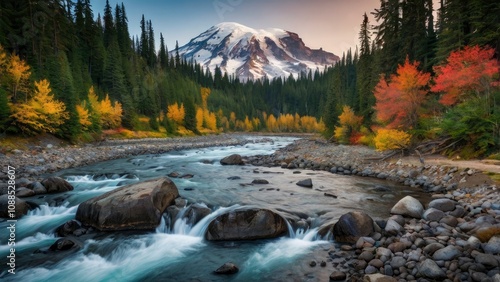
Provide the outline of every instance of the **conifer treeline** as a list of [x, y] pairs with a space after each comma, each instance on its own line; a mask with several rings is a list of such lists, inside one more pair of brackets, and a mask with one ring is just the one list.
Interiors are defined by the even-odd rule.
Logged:
[[371, 25], [366, 14], [362, 16], [361, 30], [359, 34], [360, 46], [354, 53], [350, 50], [342, 58], [340, 62], [331, 71], [330, 84], [328, 88], [328, 100], [325, 110], [325, 123], [331, 134], [338, 121], [338, 117], [341, 113], [343, 105], [348, 105], [357, 113], [362, 115], [366, 123], [371, 123], [375, 102], [373, 91], [381, 75], [387, 77], [396, 72], [397, 67], [405, 62], [406, 58], [420, 63], [420, 69], [433, 73], [433, 67], [446, 59], [451, 52], [470, 45], [489, 46], [495, 49], [495, 57], [499, 59], [500, 49], [500, 2], [491, 0], [442, 0], [437, 10], [438, 20], [434, 19], [433, 13], [434, 9], [432, 0], [380, 0], [380, 7], [372, 12], [377, 22]]
[[[110, 99], [121, 103], [123, 110], [122, 126], [132, 129], [141, 129], [140, 117], [149, 117], [151, 129], [158, 128], [158, 122], [164, 121], [167, 125], [168, 106], [174, 104], [185, 105], [188, 130], [197, 130], [190, 120], [196, 115], [196, 107], [201, 105], [200, 89], [205, 86], [212, 90], [208, 103], [208, 109], [229, 120], [232, 112], [237, 120], [244, 121], [245, 117], [261, 119], [260, 124], [265, 125], [263, 117], [272, 114], [276, 117], [285, 114], [320, 117], [327, 82], [326, 75], [319, 72], [303, 74], [298, 78], [279, 78], [275, 80], [251, 81], [242, 82], [224, 73], [218, 67], [213, 74], [194, 62], [189, 62], [180, 57], [175, 46], [174, 56], [170, 56], [165, 41], [164, 35], [160, 33], [160, 49], [155, 51], [155, 35], [152, 22], [143, 16], [140, 23], [142, 33], [133, 39], [129, 33], [126, 9], [123, 3], [112, 8], [108, 0], [102, 15], [94, 13], [89, 0], [47, 0], [43, 1], [8, 0], [0, 2], [0, 44], [8, 54], [16, 54], [30, 66], [30, 82], [48, 79], [56, 99], [65, 103], [69, 116], [58, 134], [68, 138], [75, 138], [82, 130], [76, 106], [88, 100], [88, 93], [91, 86], [102, 100], [109, 94]], [[11, 103], [17, 103], [8, 82], [0, 84]], [[8, 118], [3, 118], [2, 124], [9, 123]], [[27, 91], [27, 97], [33, 91]], [[12, 132], [17, 129], [11, 126]]]

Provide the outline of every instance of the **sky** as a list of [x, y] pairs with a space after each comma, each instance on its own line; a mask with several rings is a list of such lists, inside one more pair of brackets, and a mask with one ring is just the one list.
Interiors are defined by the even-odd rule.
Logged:
[[[379, 0], [183, 0], [109, 0], [111, 7], [124, 3], [129, 23], [130, 35], [140, 35], [140, 19], [144, 13], [146, 20], [151, 19], [155, 35], [156, 44], [159, 44], [160, 32], [162, 33], [169, 50], [174, 50], [176, 39], [181, 47], [198, 35], [220, 22], [236, 22], [255, 29], [278, 28], [297, 33], [308, 47], [315, 49], [322, 48], [339, 56], [343, 53], [359, 44], [358, 35], [363, 14], [366, 12], [370, 17], [370, 24], [375, 24], [374, 20], [370, 13], [381, 4]], [[103, 14], [105, 0], [91, 0], [94, 15]]]

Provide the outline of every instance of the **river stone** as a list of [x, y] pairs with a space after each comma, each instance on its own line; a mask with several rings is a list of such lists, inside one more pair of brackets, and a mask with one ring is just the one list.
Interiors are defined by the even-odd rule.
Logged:
[[220, 160], [220, 163], [223, 165], [244, 165], [241, 155], [237, 154], [233, 154], [233, 155], [228, 156]]
[[228, 262], [224, 264], [216, 270], [215, 271], [216, 274], [234, 274], [238, 272], [239, 270], [239, 269], [235, 264], [231, 262]]
[[76, 215], [76, 219], [80, 221], [83, 225], [90, 226], [102, 231], [133, 230], [148, 230], [156, 228], [160, 222], [162, 213], [171, 205], [175, 202], [175, 198], [179, 196], [177, 188], [173, 182], [167, 178], [163, 177], [121, 187], [97, 197], [87, 200], [79, 205]]
[[492, 237], [491, 238], [488, 242], [488, 243], [483, 246], [485, 253], [493, 254], [497, 255], [500, 254], [500, 236], [498, 235], [496, 235]]
[[444, 248], [436, 250], [434, 253], [432, 257], [435, 261], [441, 260], [448, 261], [452, 260], [460, 256], [462, 253], [457, 247], [450, 245]]
[[389, 219], [387, 222], [387, 223], [384, 230], [388, 233], [394, 235], [398, 234], [401, 230], [402, 232], [404, 228], [398, 223], [393, 219]]
[[19, 197], [30, 197], [35, 195], [35, 192], [33, 190], [23, 187], [19, 187], [21, 188], [16, 189], [16, 196]]
[[359, 211], [353, 211], [355, 212], [350, 212], [341, 216], [338, 221], [333, 227], [333, 234], [335, 241], [342, 243], [355, 243], [360, 237], [367, 236], [374, 232], [374, 226], [373, 219], [367, 214], [363, 212]]
[[270, 210], [264, 209], [249, 209], [243, 210], [233, 211], [219, 216], [212, 221], [209, 225], [205, 236], [207, 240], [214, 241], [247, 240], [274, 238], [284, 235], [288, 230], [286, 221], [278, 214]]
[[313, 186], [312, 179], [308, 178], [309, 179], [305, 179], [297, 182], [296, 185], [303, 187], [310, 188], [314, 187]]
[[212, 212], [213, 211], [209, 208], [201, 204], [196, 203], [190, 206], [187, 209], [184, 214], [184, 218], [188, 219], [187, 220], [187, 223], [191, 224], [193, 226], [201, 220]]
[[484, 266], [488, 269], [498, 267], [499, 264], [497, 260], [494, 255], [488, 254], [478, 253], [475, 258], [476, 263], [482, 264]]
[[334, 271], [330, 276], [330, 281], [344, 281], [346, 278], [347, 277], [345, 273], [340, 271]]
[[423, 215], [423, 218], [428, 221], [438, 221], [442, 219], [445, 215], [443, 211], [434, 208], [430, 208], [426, 210]]
[[[23, 215], [27, 214], [29, 209], [29, 205], [23, 200], [19, 198], [15, 197], [15, 218], [20, 219]], [[12, 197], [12, 195], [6, 195], [8, 194], [0, 196], [0, 218], [6, 218], [11, 219], [13, 218], [9, 216], [9, 196]]]
[[455, 208], [456, 202], [452, 200], [444, 198], [440, 198], [442, 199], [436, 199], [430, 202], [429, 204], [429, 208], [435, 208], [444, 212], [451, 211], [453, 211]]
[[424, 247], [423, 252], [428, 255], [433, 255], [437, 250], [442, 249], [445, 247], [445, 246], [439, 243], [431, 243]]
[[71, 191], [74, 189], [72, 185], [65, 180], [59, 177], [49, 177], [51, 178], [44, 179], [41, 183], [46, 189], [48, 194], [49, 193], [57, 193]]
[[252, 181], [252, 184], [262, 185], [263, 184], [269, 184], [269, 181], [264, 179], [256, 179]]
[[59, 239], [53, 244], [49, 247], [49, 250], [54, 251], [63, 251], [68, 250], [72, 248], [76, 245], [77, 246], [74, 241], [69, 238], [62, 238], [60, 239]]
[[418, 267], [418, 272], [421, 276], [432, 279], [437, 279], [435, 280], [447, 278], [446, 277], [446, 273], [431, 259], [427, 259], [420, 263]]
[[410, 196], [406, 196], [397, 203], [395, 204], [391, 210], [391, 214], [395, 214], [400, 215], [407, 216], [415, 218], [421, 218], [424, 210], [423, 206], [420, 202], [420, 201]]
[[47, 193], [47, 190], [40, 182], [36, 181], [37, 182], [33, 182], [28, 185], [28, 188], [33, 190], [34, 191], [36, 195], [45, 194]]
[[81, 228], [81, 224], [78, 221], [74, 220], [70, 220], [65, 223], [57, 228], [56, 229], [56, 234], [60, 237], [66, 237], [72, 235], [74, 235], [73, 232]]
[[477, 237], [481, 242], [485, 243], [489, 241], [493, 236], [500, 235], [500, 225], [495, 225], [491, 226], [488, 226], [479, 228], [475, 233], [475, 237]]
[[365, 275], [363, 278], [363, 282], [396, 282], [398, 281], [396, 278], [378, 273], [373, 274]]

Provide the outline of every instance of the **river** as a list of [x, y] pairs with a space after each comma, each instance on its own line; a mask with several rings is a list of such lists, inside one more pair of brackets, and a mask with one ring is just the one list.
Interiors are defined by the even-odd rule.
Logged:
[[[71, 183], [75, 190], [61, 195], [51, 195], [31, 200], [39, 204], [39, 208], [31, 211], [17, 222], [16, 237], [16, 275], [8, 274], [3, 266], [0, 278], [7, 281], [239, 281], [324, 281], [334, 269], [332, 265], [311, 267], [309, 261], [328, 261], [328, 252], [336, 247], [335, 243], [317, 235], [318, 228], [325, 224], [334, 222], [344, 213], [355, 210], [362, 210], [374, 217], [388, 217], [390, 208], [400, 199], [409, 194], [424, 200], [428, 197], [418, 189], [401, 186], [385, 181], [351, 176], [342, 176], [320, 171], [293, 170], [248, 166], [220, 166], [219, 160], [233, 153], [245, 156], [271, 154], [276, 150], [293, 142], [294, 138], [286, 137], [274, 137], [263, 139], [256, 137], [248, 137], [251, 142], [241, 146], [215, 147], [171, 152], [159, 155], [145, 155], [104, 162], [89, 166], [65, 170], [56, 173]], [[43, 251], [58, 239], [54, 232], [56, 228], [74, 217], [78, 206], [81, 202], [127, 184], [166, 175], [175, 171], [181, 175], [192, 174], [193, 178], [173, 178], [180, 194], [189, 204], [196, 203], [208, 206], [213, 212], [193, 227], [181, 219], [171, 222], [165, 216], [155, 232], [130, 232], [100, 233], [81, 242], [80, 248], [62, 252], [44, 254]], [[301, 218], [309, 223], [310, 228], [297, 230], [290, 224], [288, 236], [271, 240], [214, 243], [204, 240], [204, 232], [212, 219], [221, 214], [251, 206], [273, 209], [289, 220]], [[231, 276], [218, 276], [212, 272], [228, 260], [240, 266], [240, 272]], [[0, 257], [5, 258], [9, 252], [9, 247], [5, 244], [8, 232], [1, 232]], [[314, 185], [313, 189], [298, 187], [295, 182], [310, 177]], [[258, 185], [249, 184], [256, 179], [266, 179], [270, 184]], [[6, 230], [8, 222], [0, 222], [0, 230]], [[323, 194], [328, 193], [337, 197], [328, 197]]]

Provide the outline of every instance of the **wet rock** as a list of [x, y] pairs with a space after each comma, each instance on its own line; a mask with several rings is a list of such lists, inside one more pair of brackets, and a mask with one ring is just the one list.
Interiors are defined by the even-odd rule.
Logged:
[[220, 163], [223, 165], [244, 165], [244, 162], [240, 154], [234, 154], [229, 156], [228, 156], [220, 160]]
[[410, 196], [406, 196], [397, 203], [395, 204], [391, 210], [391, 214], [395, 214], [405, 216], [416, 218], [421, 218], [424, 210], [422, 204], [416, 199]]
[[206, 206], [201, 204], [196, 203], [196, 204], [191, 205], [185, 212], [183, 217], [187, 219], [187, 223], [191, 224], [193, 226], [201, 220], [212, 212], [212, 210]]
[[23, 178], [16, 179], [16, 187], [19, 188], [24, 187], [28, 187], [28, 185], [32, 182], [30, 181], [26, 178], [23, 177]]
[[49, 247], [49, 250], [54, 251], [63, 251], [68, 250], [76, 246], [78, 246], [74, 241], [68, 238], [60, 238], [62, 239], [58, 239], [54, 244]]
[[432, 256], [432, 258], [436, 261], [442, 260], [447, 261], [449, 261], [457, 258], [463, 253], [457, 247], [450, 245], [444, 248], [436, 250]]
[[36, 181], [38, 182], [33, 182], [28, 185], [28, 188], [34, 191], [36, 195], [45, 194], [47, 193], [47, 190], [40, 182]]
[[12, 210], [8, 207], [14, 203], [11, 202], [15, 201], [15, 211], [13, 215], [18, 219], [22, 217], [24, 215], [28, 213], [29, 207], [28, 203], [21, 199], [16, 197], [12, 198], [14, 196], [12, 195], [6, 195], [8, 194], [0, 196], [0, 218], [5, 218], [12, 219], [14, 218], [9, 215], [12, 215], [8, 212]]
[[65, 180], [59, 177], [49, 177], [51, 178], [44, 179], [41, 183], [46, 189], [48, 194], [49, 193], [59, 193], [64, 192], [71, 191], [74, 189], [72, 185]]
[[368, 236], [374, 232], [374, 226], [373, 220], [370, 216], [363, 212], [357, 211], [353, 211], [355, 212], [350, 212], [341, 216], [338, 221], [333, 227], [333, 236], [337, 242], [348, 243], [356, 243], [359, 237]]
[[324, 196], [328, 197], [335, 198], [335, 199], [339, 197], [335, 195], [330, 193], [325, 192], [324, 195]]
[[264, 179], [256, 179], [252, 181], [252, 184], [260, 185], [269, 184], [269, 181]]
[[214, 272], [217, 274], [234, 274], [238, 272], [239, 270], [238, 266], [235, 264], [231, 262], [228, 262], [224, 264], [216, 270]]
[[314, 267], [317, 265], [316, 261], [311, 261], [309, 264], [309, 266]]
[[456, 202], [452, 200], [443, 198], [444, 199], [438, 199], [434, 200], [429, 203], [429, 208], [434, 208], [443, 211], [443, 212], [452, 211], [455, 209]]
[[407, 247], [404, 242], [394, 242], [389, 245], [388, 248], [392, 253], [395, 253], [404, 251]]
[[75, 220], [70, 220], [57, 228], [56, 230], [56, 234], [60, 237], [66, 237], [72, 235], [74, 235], [74, 232], [82, 227], [80, 223], [81, 222], [79, 222]]
[[418, 273], [422, 276], [426, 278], [439, 280], [442, 279], [446, 278], [446, 274], [436, 263], [436, 262], [430, 259], [425, 260], [419, 264], [418, 269]]
[[238, 176], [232, 176], [230, 177], [226, 178], [229, 180], [239, 180], [242, 178]]
[[212, 221], [209, 225], [205, 236], [207, 240], [214, 241], [239, 240], [250, 240], [272, 238], [278, 237], [287, 233], [287, 224], [283, 218], [278, 214], [270, 210], [264, 209], [249, 209], [245, 210], [232, 211], [219, 216]]
[[334, 271], [330, 276], [330, 281], [344, 281], [347, 277], [347, 276], [344, 272], [338, 271]]
[[16, 196], [19, 197], [23, 198], [24, 197], [30, 197], [35, 195], [36, 194], [33, 190], [23, 187], [16, 189]]
[[180, 177], [180, 173], [176, 172], [172, 172], [167, 175], [167, 176], [171, 178], [176, 178]]
[[171, 205], [175, 202], [175, 198], [179, 196], [177, 188], [173, 182], [167, 178], [159, 178], [129, 185], [113, 190], [102, 195], [88, 200], [79, 205], [76, 215], [76, 219], [80, 221], [83, 225], [90, 226], [102, 231], [111, 231], [132, 229], [133, 230], [148, 230], [156, 228], [160, 221], [162, 213]]
[[179, 178], [186, 179], [190, 179], [194, 177], [194, 175], [192, 174], [185, 174], [183, 175]]
[[303, 187], [310, 188], [314, 187], [313, 186], [312, 179], [308, 178], [310, 179], [305, 179], [297, 182], [296, 185]]

